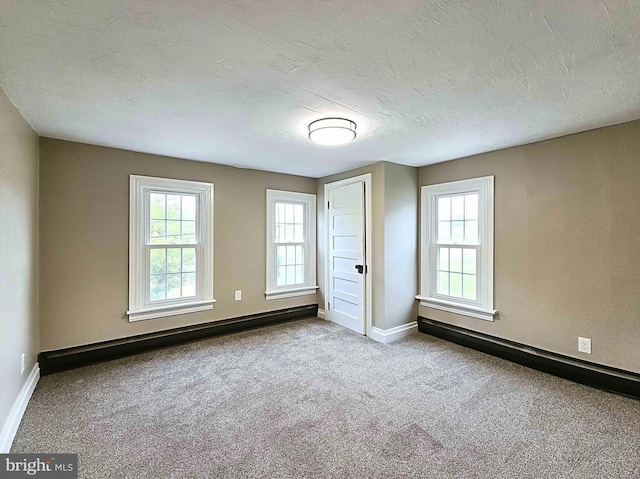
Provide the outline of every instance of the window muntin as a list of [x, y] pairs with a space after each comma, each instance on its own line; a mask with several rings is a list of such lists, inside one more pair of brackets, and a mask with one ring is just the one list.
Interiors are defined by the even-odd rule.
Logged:
[[437, 294], [441, 296], [447, 296], [460, 299], [461, 298], [475, 302], [477, 298], [477, 286], [476, 275], [477, 255], [475, 249], [467, 248], [454, 248], [444, 247], [437, 245], [437, 277], [436, 281], [437, 285]]
[[150, 303], [169, 299], [196, 297], [196, 248], [183, 248], [150, 248]]
[[465, 243], [478, 244], [478, 193], [470, 193], [472, 194], [449, 196], [443, 196], [437, 197], [437, 237], [439, 243], [455, 243], [453, 244]]
[[491, 320], [493, 316], [493, 176], [422, 187], [422, 239], [421, 292], [418, 298], [427, 306]]
[[189, 194], [170, 194], [163, 192], [151, 192], [149, 200], [150, 208], [150, 216], [148, 242], [152, 244], [174, 244], [178, 243], [189, 244], [196, 244], [197, 195]]
[[306, 263], [305, 232], [306, 228], [304, 211], [306, 203], [275, 202], [275, 243], [277, 262], [276, 287], [300, 285], [305, 285], [305, 267]]
[[215, 301], [212, 293], [213, 269], [213, 184], [206, 183], [131, 175], [130, 236], [130, 294], [129, 317], [130, 321], [210, 309]]
[[184, 298], [195, 298], [197, 294], [197, 264], [202, 251], [196, 247], [200, 242], [197, 233], [198, 225], [198, 195], [170, 193], [163, 191], [149, 191], [145, 203], [149, 210], [147, 226], [146, 242], [150, 260], [149, 277], [150, 288], [149, 303]]
[[439, 296], [476, 302], [478, 284], [476, 274], [478, 256], [477, 252], [480, 246], [478, 226], [479, 222], [479, 204], [477, 191], [468, 194], [435, 196], [436, 205], [434, 223], [437, 228], [435, 245], [436, 294]]
[[315, 195], [274, 190], [267, 190], [267, 280], [266, 299], [273, 299], [304, 294], [313, 294], [317, 288], [315, 274]]

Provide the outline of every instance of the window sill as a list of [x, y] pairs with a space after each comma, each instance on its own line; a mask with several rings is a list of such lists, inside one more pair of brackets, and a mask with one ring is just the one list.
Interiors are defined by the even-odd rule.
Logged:
[[266, 300], [272, 300], [281, 299], [299, 296], [315, 294], [317, 289], [320, 288], [317, 286], [312, 286], [308, 287], [298, 288], [293, 289], [270, 291], [266, 291], [265, 294]]
[[462, 315], [484, 320], [489, 321], [493, 321], [497, 310], [491, 310], [473, 306], [418, 295], [414, 298], [420, 300], [420, 305], [431, 308]]
[[127, 311], [129, 322], [133, 322], [138, 321], [163, 317], [203, 311], [209, 310], [213, 309], [213, 304], [217, 301], [213, 299], [212, 300], [196, 301], [194, 302], [160, 306], [141, 309], [137, 310]]

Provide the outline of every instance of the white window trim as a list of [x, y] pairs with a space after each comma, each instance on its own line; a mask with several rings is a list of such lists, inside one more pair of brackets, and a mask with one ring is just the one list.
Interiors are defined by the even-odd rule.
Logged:
[[[213, 209], [214, 185], [209, 183], [134, 175], [130, 175], [129, 277], [129, 309], [127, 313], [130, 322], [163, 317], [200, 311], [211, 310], [215, 301], [213, 297]], [[198, 231], [200, 255], [198, 255], [196, 289], [197, 295], [192, 298], [149, 302], [149, 262], [146, 242], [150, 211], [147, 196], [153, 191], [197, 194], [199, 198], [198, 204], [199, 226]]]
[[[266, 255], [266, 287], [265, 296], [266, 300], [273, 300], [315, 294], [317, 289], [316, 266], [316, 195], [312, 194], [266, 189], [266, 229], [267, 250]], [[275, 223], [275, 202], [284, 202], [305, 203], [305, 229], [308, 233], [305, 243], [305, 258], [306, 272], [304, 285], [277, 287], [276, 280]]]
[[[416, 296], [423, 306], [485, 320], [492, 321], [497, 311], [493, 309], [493, 276], [494, 264], [493, 260], [494, 238], [494, 176], [483, 177], [425, 186], [421, 187], [421, 238], [420, 294]], [[463, 299], [458, 300], [449, 296], [441, 296], [436, 293], [436, 250], [435, 246], [436, 196], [453, 195], [477, 192], [479, 201], [479, 216], [480, 254], [478, 260], [478, 277], [479, 285], [477, 302]]]

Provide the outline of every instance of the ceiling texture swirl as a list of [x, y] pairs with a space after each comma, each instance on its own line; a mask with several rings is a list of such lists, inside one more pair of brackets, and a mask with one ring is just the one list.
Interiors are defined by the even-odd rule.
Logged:
[[[119, 0], [0, 0], [0, 85], [33, 128], [42, 136], [241, 167], [319, 177], [382, 160], [420, 166], [532, 142], [640, 118], [640, 2], [636, 0], [450, 0], [293, 0]], [[357, 123], [357, 139], [343, 147], [322, 147], [308, 141], [308, 123], [328, 115], [347, 118]]]

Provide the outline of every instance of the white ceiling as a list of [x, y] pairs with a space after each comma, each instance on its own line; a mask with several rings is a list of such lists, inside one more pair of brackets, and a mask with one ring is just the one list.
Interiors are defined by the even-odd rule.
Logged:
[[[419, 166], [640, 118], [640, 1], [636, 0], [466, 0], [449, 1], [385, 0], [113, 0], [0, 0], [0, 85], [36, 131], [43, 136], [244, 167], [319, 177], [382, 160]], [[347, 146], [331, 148], [315, 146], [306, 138], [307, 123], [327, 115], [345, 116], [358, 123], [358, 138]]]

